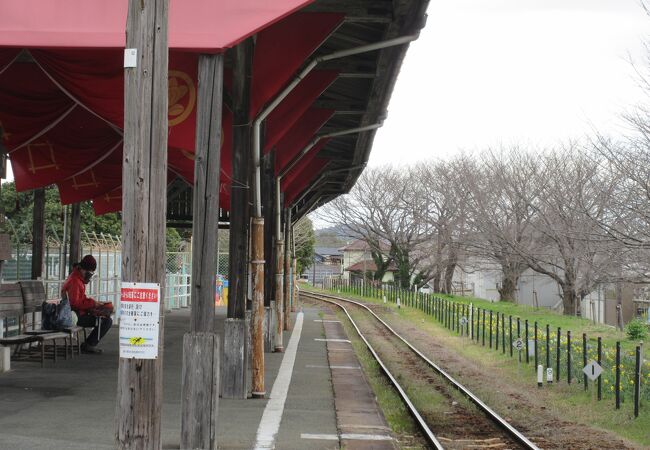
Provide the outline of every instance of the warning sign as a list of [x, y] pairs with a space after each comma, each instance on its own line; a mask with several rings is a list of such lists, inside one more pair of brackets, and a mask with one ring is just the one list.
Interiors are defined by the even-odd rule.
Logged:
[[158, 355], [158, 345], [160, 310], [160, 285], [156, 283], [142, 283], [122, 282], [121, 291], [121, 302], [119, 324], [120, 358], [156, 359]]

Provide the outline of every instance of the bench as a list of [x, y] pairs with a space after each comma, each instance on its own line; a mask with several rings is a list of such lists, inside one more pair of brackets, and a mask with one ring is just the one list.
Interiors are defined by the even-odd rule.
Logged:
[[[42, 304], [47, 298], [45, 287], [42, 281], [35, 280], [19, 281], [22, 295], [25, 314], [32, 313], [33, 330], [25, 331], [25, 334], [29, 334], [42, 336], [51, 334], [54, 331], [50, 330], [36, 329], [34, 318], [36, 312], [40, 312], [42, 308]], [[74, 352], [76, 347], [77, 354], [81, 354], [81, 345], [79, 333], [86, 330], [76, 325], [59, 331], [68, 335], [70, 344], [70, 353], [72, 358], [74, 358]], [[66, 344], [66, 359], [68, 352], [68, 347]], [[76, 340], [76, 346], [72, 343]]]
[[44, 366], [46, 342], [52, 342], [53, 346], [53, 359], [56, 363], [57, 355], [57, 341], [63, 339], [66, 346], [66, 356], [67, 354], [67, 340], [70, 334], [61, 332], [53, 332], [45, 334], [29, 334], [24, 328], [24, 320], [25, 310], [21, 288], [18, 284], [0, 284], [0, 318], [4, 319], [5, 323], [5, 334], [7, 334], [9, 329], [7, 319], [14, 318], [17, 320], [18, 328], [18, 334], [14, 336], [6, 336], [0, 339], [0, 348], [2, 348], [2, 370], [7, 371], [10, 367], [10, 357], [9, 350], [11, 346], [16, 346], [15, 354], [18, 354], [22, 345], [26, 344], [39, 343], [41, 356], [41, 367]]
[[[37, 337], [21, 333], [21, 324], [23, 316], [23, 303], [21, 291], [19, 286], [14, 284], [7, 284], [5, 285], [0, 285], [0, 319], [3, 319], [4, 325], [4, 337], [0, 338], [0, 372], [7, 371], [10, 369], [10, 354], [11, 346], [21, 345], [37, 341]], [[16, 319], [18, 323], [18, 334], [11, 337], [7, 336], [9, 331], [9, 319]]]

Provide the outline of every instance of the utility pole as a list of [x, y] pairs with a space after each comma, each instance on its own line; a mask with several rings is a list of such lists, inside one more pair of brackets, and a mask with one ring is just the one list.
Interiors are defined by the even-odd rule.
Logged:
[[[164, 293], [165, 255], [168, 110], [168, 0], [129, 0], [126, 30], [126, 47], [136, 58], [125, 71], [123, 176], [122, 181], [123, 198], [122, 231], [123, 252], [122, 259], [122, 282], [147, 282], [161, 284], [160, 295]], [[119, 358], [116, 412], [116, 446], [120, 449], [148, 449], [157, 450], [161, 448], [162, 386], [164, 310], [164, 300], [159, 297], [158, 349], [156, 359]]]

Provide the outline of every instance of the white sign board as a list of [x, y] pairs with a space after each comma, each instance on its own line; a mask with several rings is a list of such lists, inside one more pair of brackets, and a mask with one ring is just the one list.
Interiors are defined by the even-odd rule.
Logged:
[[516, 350], [521, 351], [524, 347], [524, 343], [522, 339], [521, 338], [517, 338], [513, 343], [513, 346]]
[[530, 357], [534, 357], [535, 355], [535, 340], [531, 339], [529, 339], [528, 342], [528, 354]]
[[601, 374], [603, 370], [601, 366], [595, 361], [591, 360], [583, 369], [583, 371], [588, 378], [592, 381], [595, 381]]
[[160, 316], [160, 285], [156, 283], [144, 283], [122, 282], [119, 326], [120, 358], [156, 359], [158, 355], [158, 343]]

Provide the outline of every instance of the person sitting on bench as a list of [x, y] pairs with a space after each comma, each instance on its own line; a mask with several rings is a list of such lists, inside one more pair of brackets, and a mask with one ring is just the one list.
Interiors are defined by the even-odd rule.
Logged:
[[95, 258], [91, 255], [85, 255], [79, 263], [74, 264], [72, 271], [64, 283], [62, 289], [62, 294], [67, 294], [72, 310], [78, 315], [77, 325], [83, 327], [94, 327], [92, 331], [81, 346], [81, 350], [86, 353], [102, 353], [102, 350], [97, 348], [98, 343], [106, 334], [112, 326], [112, 321], [110, 317], [110, 310], [106, 308], [106, 305], [86, 296], [86, 284], [88, 284], [93, 276], [97, 265]]

